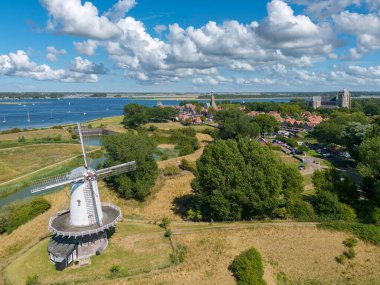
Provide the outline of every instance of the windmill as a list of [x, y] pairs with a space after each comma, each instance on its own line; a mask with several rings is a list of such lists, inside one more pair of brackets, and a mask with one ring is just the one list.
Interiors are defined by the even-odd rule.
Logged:
[[50, 256], [50, 260], [55, 263], [57, 269], [62, 270], [74, 261], [80, 262], [87, 259], [93, 255], [98, 254], [104, 250], [108, 244], [107, 230], [113, 229], [118, 221], [121, 219], [121, 210], [116, 206], [109, 203], [101, 203], [97, 180], [103, 178], [117, 175], [136, 170], [136, 165], [135, 161], [121, 164], [107, 168], [96, 170], [92, 169], [88, 164], [81, 125], [77, 123], [84, 162], [83, 166], [73, 170], [68, 174], [48, 178], [33, 184], [30, 189], [32, 193], [36, 193], [71, 184], [70, 208], [61, 212], [50, 218], [49, 224], [48, 228], [52, 234], [52, 238], [49, 243], [48, 250]]

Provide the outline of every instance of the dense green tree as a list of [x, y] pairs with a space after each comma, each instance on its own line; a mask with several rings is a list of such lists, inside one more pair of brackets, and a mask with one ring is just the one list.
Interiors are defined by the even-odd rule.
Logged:
[[241, 137], [255, 137], [259, 135], [260, 131], [259, 127], [255, 122], [251, 122], [251, 118], [241, 111], [236, 109], [226, 110], [221, 111], [216, 114], [215, 119], [218, 123], [219, 127], [219, 134], [222, 139], [227, 139]]
[[192, 184], [203, 217], [207, 219], [212, 218], [216, 220], [250, 219], [255, 217], [276, 216], [278, 212], [278, 208], [283, 206], [284, 202], [282, 196], [288, 197], [295, 193], [298, 193], [301, 186], [297, 184], [298, 178], [294, 181], [289, 181], [284, 182], [283, 175], [283, 171], [291, 171], [273, 154], [269, 148], [262, 146], [258, 143], [247, 138], [237, 140], [218, 140], [214, 143], [208, 146], [201, 157], [197, 162], [197, 166], [196, 177]]
[[356, 205], [358, 201], [360, 196], [357, 188], [354, 182], [350, 178], [345, 175], [340, 173], [334, 168], [330, 168], [322, 171], [315, 171], [312, 178], [314, 186], [317, 191], [328, 191], [337, 195], [340, 202], [352, 205]]
[[105, 136], [102, 140], [103, 145], [107, 152], [106, 167], [135, 160], [137, 165], [137, 170], [132, 172], [108, 178], [107, 181], [117, 193], [124, 198], [135, 198], [142, 201], [150, 192], [150, 190], [155, 183], [158, 173], [157, 165], [153, 157], [153, 150], [154, 146], [152, 141], [147, 135], [142, 133], [137, 134], [129, 133]]
[[356, 219], [355, 211], [347, 205], [339, 202], [338, 196], [334, 193], [330, 192], [331, 191], [318, 190], [315, 196], [314, 203], [314, 209], [318, 216], [324, 219], [327, 219], [352, 221]]
[[359, 160], [358, 171], [362, 179], [363, 185], [363, 189], [366, 193], [368, 197], [373, 200], [380, 206], [380, 142], [380, 136], [367, 139], [363, 142], [359, 148]]
[[367, 124], [365, 125], [359, 122], [351, 122], [346, 125], [346, 126], [342, 133], [342, 138], [343, 136], [344, 143], [353, 158], [358, 159], [359, 151], [359, 147], [360, 145], [366, 137], [366, 136], [371, 130], [371, 125]]
[[289, 199], [300, 196], [304, 190], [303, 183], [303, 178], [302, 176], [296, 167], [284, 165], [281, 172], [282, 176], [282, 193], [285, 199]]
[[278, 131], [280, 126], [280, 125], [273, 116], [265, 114], [260, 114], [262, 115], [255, 116], [252, 121], [257, 124], [260, 128], [260, 131], [262, 134], [267, 133], [273, 133]]
[[176, 117], [177, 112], [174, 108], [170, 107], [154, 107], [150, 108], [142, 105], [136, 104], [129, 104], [124, 107], [124, 125], [130, 128], [137, 128], [146, 123], [151, 122], [164, 122], [172, 119]]
[[130, 128], [136, 128], [143, 124], [147, 123], [148, 121], [148, 108], [145, 106], [137, 104], [129, 104], [124, 107], [124, 113], [125, 117], [124, 118], [124, 125]]
[[357, 122], [363, 124], [368, 124], [369, 120], [364, 113], [359, 112], [353, 113], [347, 113], [337, 110], [332, 113], [329, 120], [327, 120], [316, 126], [314, 133], [318, 140], [325, 143], [332, 143], [340, 145], [345, 145], [345, 140], [343, 134], [343, 132], [348, 124], [352, 122]]
[[199, 149], [199, 143], [197, 138], [195, 129], [191, 128], [184, 128], [186, 129], [182, 129], [172, 130], [171, 133], [170, 141], [175, 144], [176, 144], [176, 149], [180, 150], [179, 151], [179, 156], [184, 156], [192, 153], [196, 150]]

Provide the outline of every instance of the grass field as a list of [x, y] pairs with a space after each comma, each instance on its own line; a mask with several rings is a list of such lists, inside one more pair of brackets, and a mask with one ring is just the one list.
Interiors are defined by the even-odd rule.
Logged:
[[5, 271], [5, 278], [13, 284], [24, 284], [28, 275], [37, 274], [40, 278], [41, 284], [51, 284], [58, 281], [70, 283], [77, 282], [91, 284], [95, 281], [100, 281], [113, 280], [109, 270], [113, 264], [121, 267], [120, 276], [129, 276], [144, 273], [148, 273], [153, 270], [166, 268], [172, 265], [170, 259], [171, 247], [168, 239], [164, 237], [164, 231], [156, 225], [150, 224], [142, 224], [120, 223], [117, 228], [117, 232], [113, 235], [105, 252], [99, 256], [91, 257], [91, 266], [76, 268], [70, 268], [62, 272], [56, 271], [53, 264], [49, 260], [46, 249], [47, 247], [48, 239], [43, 240], [33, 247], [25, 254], [16, 259]]
[[27, 140], [39, 139], [47, 137], [47, 136], [52, 137], [61, 136], [63, 140], [70, 139], [71, 137], [70, 133], [67, 131], [63, 129], [40, 129], [42, 130], [25, 131], [17, 133], [4, 134], [0, 134], [0, 141], [9, 141], [16, 140], [16, 142], [18, 138], [22, 136]]
[[21, 175], [28, 174], [28, 173], [58, 162], [63, 160], [81, 154], [81, 149], [79, 144], [49, 144], [47, 145], [32, 145], [0, 150], [0, 182], [6, 181]]
[[92, 127], [96, 128], [100, 128], [100, 127], [111, 131], [120, 132], [125, 132], [126, 130], [122, 124], [122, 123], [124, 116], [115, 116], [111, 117], [107, 117], [87, 122], [82, 125], [86, 125], [84, 126], [91, 124]]

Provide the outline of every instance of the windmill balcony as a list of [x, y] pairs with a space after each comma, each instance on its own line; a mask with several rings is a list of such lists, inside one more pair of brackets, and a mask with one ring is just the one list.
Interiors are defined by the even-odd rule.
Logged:
[[65, 237], [82, 237], [100, 233], [115, 226], [117, 222], [121, 220], [122, 216], [120, 208], [112, 204], [108, 203], [102, 203], [103, 219], [103, 225], [101, 226], [95, 224], [88, 226], [83, 227], [79, 227], [71, 225], [70, 220], [70, 213], [69, 209], [59, 212], [55, 216], [51, 217], [49, 223], [48, 227], [50, 232], [55, 235]]

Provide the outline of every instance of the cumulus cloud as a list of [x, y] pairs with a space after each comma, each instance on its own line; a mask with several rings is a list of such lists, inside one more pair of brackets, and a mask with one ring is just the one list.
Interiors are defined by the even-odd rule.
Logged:
[[380, 49], [380, 18], [379, 14], [363, 14], [353, 13], [346, 11], [334, 16], [333, 15], [333, 19], [338, 29], [342, 32], [348, 33], [356, 36], [357, 40], [357, 47], [351, 49], [349, 54], [351, 58], [356, 59], [360, 58], [364, 54], [371, 51], [375, 50]]
[[99, 44], [97, 41], [93, 40], [86, 40], [88, 41], [80, 42], [75, 42], [73, 43], [76, 51], [79, 53], [89, 56], [95, 55], [94, 54]]
[[106, 70], [103, 65], [93, 63], [87, 60], [84, 60], [79, 57], [72, 62], [69, 69], [53, 69], [49, 66], [45, 64], [39, 65], [31, 60], [25, 51], [20, 50], [16, 52], [3, 55], [0, 55], [0, 76], [14, 76], [33, 79], [41, 81], [50, 81], [73, 82], [98, 82], [98, 74], [104, 74]]
[[114, 20], [115, 21], [117, 21], [125, 17], [126, 13], [131, 9], [137, 4], [135, 0], [119, 0], [109, 11], [105, 13], [105, 17], [106, 16]]
[[57, 61], [58, 58], [57, 57], [61, 55], [66, 55], [67, 53], [67, 51], [63, 49], [59, 50], [58, 50], [53, 46], [48, 46], [46, 49], [47, 55], [46, 53], [46, 58], [50, 61], [54, 62]]
[[165, 31], [167, 30], [167, 26], [159, 24], [159, 25], [154, 26], [154, 28], [153, 28], [156, 33], [160, 35]]
[[48, 29], [61, 33], [97, 39], [111, 39], [121, 35], [118, 27], [105, 16], [99, 14], [98, 9], [90, 2], [86, 2], [82, 5], [81, 0], [39, 0], [49, 13]]
[[274, 0], [267, 5], [268, 13], [268, 17], [258, 28], [258, 33], [264, 41], [267, 46], [280, 49], [286, 55], [300, 56], [305, 55], [312, 55], [327, 54], [332, 52], [336, 43], [331, 27], [327, 24], [318, 25], [313, 23], [311, 19], [304, 15], [294, 15], [294, 12], [290, 6], [284, 2], [279, 0]]

